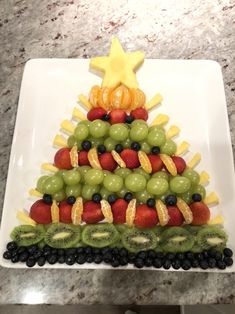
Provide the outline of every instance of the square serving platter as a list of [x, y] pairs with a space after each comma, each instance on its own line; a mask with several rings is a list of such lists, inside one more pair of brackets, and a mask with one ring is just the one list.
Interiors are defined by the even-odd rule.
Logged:
[[[230, 136], [222, 74], [218, 63], [208, 60], [171, 60], [147, 59], [137, 74], [140, 87], [149, 99], [158, 92], [163, 96], [163, 104], [151, 111], [149, 122], [159, 113], [170, 115], [169, 126], [173, 124], [179, 126], [181, 131], [175, 142], [179, 143], [186, 139], [190, 144], [190, 150], [184, 157], [188, 162], [195, 152], [201, 152], [202, 160], [196, 169], [200, 171], [205, 170], [210, 174], [210, 181], [206, 191], [216, 191], [220, 200], [220, 205], [211, 208], [212, 217], [218, 213], [222, 214], [225, 220], [225, 229], [229, 237], [228, 246], [235, 251], [235, 189], [233, 156]], [[19, 224], [16, 218], [16, 212], [20, 209], [29, 209], [34, 200], [28, 196], [28, 190], [34, 187], [38, 177], [43, 173], [39, 166], [44, 162], [52, 162], [56, 150], [51, 146], [55, 134], [59, 133], [60, 122], [65, 119], [71, 119], [73, 109], [77, 105], [77, 96], [81, 93], [88, 94], [91, 87], [95, 84], [100, 84], [101, 79], [89, 71], [89, 60], [83, 59], [32, 59], [26, 63], [22, 81], [16, 122], [11, 152], [5, 196], [0, 233], [0, 264], [5, 267], [18, 268], [28, 268], [23, 264], [14, 264], [1, 258], [7, 243], [10, 239], [9, 235], [14, 226]], [[46, 264], [43, 268], [108, 269], [112, 267], [104, 264], [89, 264], [68, 266], [58, 264], [52, 265]], [[208, 270], [212, 272], [235, 272], [235, 265], [224, 270]], [[129, 265], [119, 268], [126, 269], [136, 269]], [[189, 270], [202, 272], [201, 268]], [[176, 271], [172, 269], [167, 271]]]

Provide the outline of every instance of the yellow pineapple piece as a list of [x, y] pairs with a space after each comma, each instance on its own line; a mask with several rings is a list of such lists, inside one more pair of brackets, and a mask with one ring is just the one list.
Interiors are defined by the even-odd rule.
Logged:
[[208, 224], [213, 225], [223, 225], [224, 223], [224, 219], [219, 213], [218, 215], [211, 219], [208, 223]]
[[206, 171], [202, 171], [200, 175], [200, 179], [199, 184], [204, 185], [208, 183], [209, 183], [210, 176], [209, 175]]
[[60, 125], [62, 129], [68, 132], [69, 133], [74, 133], [75, 127], [71, 122], [72, 121], [67, 120], [63, 120], [65, 121], [62, 121], [61, 125]]
[[176, 127], [178, 126], [173, 125], [171, 126], [170, 127], [166, 133], [166, 138], [169, 139], [173, 138], [174, 137], [180, 133], [180, 128]]
[[74, 107], [72, 114], [73, 118], [77, 119], [78, 120], [87, 120], [87, 118], [78, 108]]
[[54, 139], [53, 141], [53, 145], [60, 147], [67, 147], [67, 140], [61, 135], [57, 134]]
[[58, 223], [59, 221], [59, 208], [55, 200], [53, 200], [51, 207], [51, 213], [52, 223]]
[[151, 173], [152, 171], [152, 166], [148, 157], [146, 153], [142, 151], [139, 151], [138, 154], [139, 161], [141, 166], [146, 173]]
[[78, 96], [78, 100], [86, 109], [90, 110], [92, 107], [92, 106], [89, 101], [87, 97], [85, 95], [81, 94]]
[[214, 192], [212, 192], [206, 196], [204, 200], [204, 203], [207, 205], [213, 205], [211, 204], [215, 205], [219, 203], [219, 199], [216, 193]]
[[26, 212], [21, 211], [17, 211], [16, 218], [17, 216], [17, 219], [25, 224], [33, 226], [36, 226], [36, 222], [25, 213]]
[[70, 151], [70, 155], [71, 165], [74, 167], [78, 167], [78, 149], [76, 144], [75, 144]]
[[110, 49], [109, 56], [99, 57], [92, 58], [90, 62], [90, 67], [105, 74], [104, 75], [102, 86], [105, 87], [109, 87], [114, 88], [121, 84], [122, 84], [130, 88], [138, 88], [138, 84], [134, 70], [135, 71], [144, 60], [144, 55], [142, 52], [138, 51], [130, 53], [125, 53], [118, 39], [116, 38], [112, 38], [111, 48]]
[[163, 99], [162, 97], [159, 93], [157, 94], [146, 103], [145, 106], [146, 109], [149, 110], [153, 108], [161, 103]]
[[52, 164], [50, 163], [44, 163], [41, 165], [41, 169], [51, 172], [55, 173], [55, 171], [56, 173], [59, 169]]
[[185, 201], [178, 197], [177, 198], [177, 206], [182, 214], [184, 218], [186, 224], [191, 224], [193, 220], [193, 217], [192, 212], [190, 208]]
[[126, 211], [126, 222], [128, 226], [132, 226], [134, 225], [134, 221], [136, 213], [136, 199], [132, 199], [129, 203]]
[[200, 153], [196, 153], [193, 157], [190, 162], [189, 161], [187, 165], [189, 168], [193, 168], [200, 162], [201, 158], [201, 154]]
[[119, 154], [114, 150], [112, 150], [111, 153], [114, 159], [121, 168], [126, 168], [126, 164], [125, 163]]
[[174, 162], [173, 161], [171, 157], [165, 154], [160, 154], [160, 157], [165, 166], [172, 176], [176, 176], [177, 174], [177, 169]]
[[83, 211], [83, 202], [82, 197], [77, 197], [76, 201], [75, 202], [72, 207], [71, 214], [72, 223], [75, 225], [79, 225], [81, 223], [81, 219]]
[[102, 168], [99, 161], [98, 156], [97, 149], [95, 148], [93, 148], [89, 150], [88, 155], [88, 159], [92, 168], [99, 169], [103, 170], [102, 169]]
[[108, 201], [104, 200], [101, 200], [101, 210], [104, 216], [108, 223], [113, 223], [113, 216], [111, 207]]
[[163, 126], [168, 123], [169, 119], [169, 116], [168, 116], [164, 114], [159, 114], [153, 121], [151, 124], [151, 126], [160, 125], [158, 126]]
[[170, 218], [168, 212], [167, 208], [164, 203], [160, 200], [156, 200], [156, 205], [155, 205], [159, 220], [161, 226], [165, 226], [168, 222]]
[[175, 155], [177, 156], [182, 155], [189, 149], [190, 145], [188, 142], [184, 141], [177, 147], [177, 149]]
[[31, 189], [30, 188], [29, 193], [30, 196], [41, 197], [44, 195], [35, 189]]

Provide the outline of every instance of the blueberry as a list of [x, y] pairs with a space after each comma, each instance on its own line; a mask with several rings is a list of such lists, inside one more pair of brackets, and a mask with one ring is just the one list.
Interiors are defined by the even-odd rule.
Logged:
[[75, 256], [71, 255], [67, 256], [65, 256], [65, 262], [66, 264], [71, 266], [72, 265], [75, 263]]
[[166, 255], [166, 253], [162, 252], [156, 252], [156, 257], [160, 259], [163, 259]]
[[84, 248], [82, 247], [78, 247], [77, 250], [77, 254], [85, 253], [84, 252]]
[[192, 196], [192, 200], [195, 202], [200, 202], [202, 199], [201, 195], [198, 193], [194, 193]]
[[119, 266], [120, 264], [118, 259], [115, 259], [111, 261], [111, 266], [115, 268]]
[[11, 251], [11, 256], [13, 257], [18, 255], [18, 250], [15, 250]]
[[106, 152], [106, 148], [103, 144], [99, 144], [101, 145], [98, 145], [97, 149], [100, 154], [102, 154]]
[[101, 253], [104, 255], [107, 253], [111, 252], [110, 248], [106, 247], [101, 249]]
[[195, 253], [195, 255], [194, 255], [197, 260], [200, 261], [204, 260], [204, 257], [202, 253]]
[[92, 201], [96, 203], [100, 203], [100, 202], [102, 199], [101, 195], [98, 193], [94, 193], [92, 196]]
[[151, 258], [147, 257], [144, 261], [144, 265], [147, 267], [148, 267], [152, 266], [153, 262]]
[[45, 245], [42, 251], [44, 256], [49, 256], [51, 253], [51, 248], [50, 247], [46, 245], [46, 247]]
[[107, 252], [107, 253], [103, 255], [103, 259], [105, 263], [110, 263], [112, 260], [112, 254], [109, 252]]
[[119, 255], [119, 249], [115, 247], [116, 248], [113, 248], [111, 252], [113, 256], [115, 256]]
[[175, 254], [173, 253], [167, 253], [167, 259], [169, 260], [173, 260], [175, 258]]
[[39, 250], [38, 250], [31, 256], [37, 260], [38, 258], [42, 256], [42, 252]]
[[149, 250], [147, 253], [148, 257], [152, 259], [154, 259], [156, 256], [156, 252], [153, 250]]
[[8, 251], [13, 251], [17, 249], [18, 247], [17, 243], [14, 241], [12, 241], [8, 243], [6, 247]]
[[181, 261], [177, 259], [173, 260], [175, 261], [172, 261], [172, 267], [175, 269], [179, 269], [181, 266]]
[[110, 119], [110, 115], [108, 114], [104, 114], [106, 115], [103, 115], [101, 119], [104, 121], [109, 121]]
[[86, 255], [85, 254], [81, 254], [76, 258], [76, 262], [79, 264], [84, 264], [86, 261]]
[[182, 267], [181, 265], [182, 269], [187, 270], [189, 270], [191, 267], [191, 262], [188, 260], [186, 259], [182, 261]]
[[19, 261], [21, 262], [25, 262], [29, 257], [29, 253], [26, 251], [25, 251], [19, 254]]
[[75, 248], [68, 248], [67, 250], [66, 248], [65, 255], [68, 256], [75, 255], [77, 253], [77, 249]]
[[218, 261], [222, 261], [222, 254], [220, 252], [216, 252], [215, 257], [216, 260]]
[[54, 248], [51, 248], [51, 254], [56, 255], [58, 254], [58, 249]]
[[26, 248], [22, 246], [20, 247], [19, 247], [17, 251], [18, 251], [18, 254], [20, 254], [26, 251]]
[[31, 267], [35, 266], [36, 262], [37, 261], [33, 258], [31, 257], [30, 256], [26, 262], [27, 267]]
[[101, 253], [100, 249], [98, 248], [93, 248], [92, 253], [95, 255], [97, 255]]
[[111, 205], [112, 204], [118, 199], [116, 195], [114, 194], [110, 194], [108, 197], [108, 201]]
[[63, 249], [58, 249], [57, 254], [59, 256], [64, 256], [65, 252], [65, 250]]
[[56, 263], [58, 259], [58, 256], [54, 254], [50, 254], [52, 255], [47, 256], [47, 262], [52, 265]]
[[52, 202], [52, 196], [49, 194], [44, 194], [43, 197], [43, 201], [47, 204], [51, 204]]
[[185, 255], [188, 260], [194, 260], [194, 254], [191, 252], [187, 252]]
[[76, 198], [73, 196], [69, 196], [67, 199], [67, 203], [70, 205], [72, 205], [76, 202]]
[[219, 269], [224, 270], [226, 267], [226, 263], [225, 262], [221, 260], [217, 260], [216, 264]]
[[133, 263], [136, 257], [135, 253], [133, 253], [129, 252], [128, 255], [128, 261], [129, 263]]
[[223, 261], [226, 265], [227, 266], [232, 266], [233, 264], [233, 259], [231, 257], [225, 256], [227, 257], [224, 257]]
[[205, 251], [202, 253], [204, 257], [204, 259], [208, 259], [210, 256], [209, 251]]
[[180, 260], [184, 260], [185, 256], [184, 253], [177, 253], [176, 256], [176, 258]]
[[215, 258], [217, 251], [214, 249], [210, 249], [208, 252], [209, 256], [213, 258]]
[[38, 247], [36, 245], [32, 245], [27, 248], [27, 249], [30, 255], [33, 255], [37, 250], [38, 252]]
[[119, 251], [119, 256], [124, 257], [126, 257], [128, 255], [128, 251], [124, 248], [121, 248]]
[[12, 256], [10, 252], [9, 251], [5, 251], [3, 254], [3, 258], [8, 260], [11, 259]]
[[216, 260], [213, 258], [208, 258], [208, 262], [207, 260], [209, 268], [215, 268], [216, 266]]
[[117, 153], [121, 153], [123, 150], [123, 145], [122, 144], [118, 144], [115, 146], [115, 150]]
[[65, 263], [65, 257], [66, 256], [62, 255], [58, 257], [58, 263], [62, 264]]
[[92, 254], [92, 248], [90, 247], [86, 247], [85, 249], [84, 247], [84, 252], [89, 255], [90, 254]]
[[90, 141], [86, 140], [85, 139], [82, 143], [82, 146], [83, 150], [88, 151], [90, 150], [92, 146]]
[[165, 197], [165, 199], [166, 205], [171, 206], [175, 206], [177, 202], [177, 199], [175, 195], [169, 195]]
[[162, 266], [162, 260], [159, 258], [155, 258], [153, 261], [153, 266], [156, 268], [161, 268]]
[[43, 266], [44, 266], [46, 262], [46, 258], [43, 256], [42, 256], [38, 258], [37, 261], [38, 266], [42, 267]]
[[130, 202], [132, 200], [133, 196], [134, 195], [130, 192], [127, 192], [124, 197], [124, 199], [126, 202]]
[[102, 255], [98, 254], [97, 254], [94, 259], [94, 261], [96, 264], [100, 264], [101, 263], [103, 259]]
[[133, 122], [134, 121], [134, 117], [130, 116], [132, 115], [127, 115], [125, 121], [125, 122], [129, 124]]
[[11, 261], [12, 263], [16, 263], [19, 262], [19, 256], [17, 255], [13, 256], [12, 255]]
[[191, 261], [191, 265], [194, 269], [195, 268], [199, 267], [199, 261], [194, 259], [194, 260]]
[[231, 249], [227, 248], [226, 247], [223, 251], [223, 254], [227, 257], [232, 257], [233, 255], [233, 251]]
[[143, 268], [144, 264], [144, 260], [140, 258], [136, 258], [134, 262], [135, 267], [139, 268]]
[[119, 260], [121, 266], [124, 266], [128, 264], [128, 259], [125, 255], [123, 258], [122, 256]]
[[208, 269], [208, 265], [209, 266], [207, 261], [205, 260], [200, 260], [199, 263], [200, 267], [204, 270]]
[[149, 198], [147, 201], [147, 206], [153, 208], [155, 207], [155, 199], [153, 198]]
[[153, 154], [157, 154], [155, 155], [160, 154], [160, 148], [158, 146], [154, 146], [153, 148], [152, 146], [151, 153]]
[[144, 259], [147, 257], [147, 253], [144, 251], [142, 251], [137, 254], [137, 258]]
[[132, 142], [131, 145], [131, 149], [137, 151], [139, 151], [141, 148], [140, 144], [137, 142]]
[[171, 261], [167, 259], [163, 262], [163, 268], [165, 269], [169, 269], [171, 266]]
[[87, 255], [87, 263], [91, 263], [94, 262], [94, 257], [91, 253], [90, 255]]

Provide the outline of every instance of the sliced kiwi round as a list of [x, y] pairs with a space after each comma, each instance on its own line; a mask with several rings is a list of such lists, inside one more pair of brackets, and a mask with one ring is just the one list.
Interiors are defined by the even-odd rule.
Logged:
[[119, 248], [123, 248], [123, 246], [121, 238], [120, 237], [117, 241], [110, 245], [109, 246], [109, 247], [114, 248], [115, 247]]
[[170, 227], [164, 231], [161, 235], [161, 247], [162, 247], [164, 251], [176, 253], [177, 252], [183, 252], [190, 251], [193, 246], [195, 241], [193, 236], [185, 229], [181, 227]]
[[62, 223], [55, 223], [48, 227], [45, 237], [45, 243], [54, 248], [68, 248], [75, 247], [79, 241], [81, 237], [81, 229], [80, 227]]
[[113, 243], [117, 242], [120, 236], [119, 233], [113, 224], [103, 223], [100, 224], [86, 225], [82, 232], [82, 241], [87, 245], [94, 247], [100, 248], [112, 245]]
[[209, 226], [202, 228], [197, 234], [197, 243], [205, 250], [212, 248], [212, 247], [217, 249], [218, 250], [225, 248], [227, 240], [227, 235], [224, 230], [220, 227], [214, 226]]
[[118, 232], [122, 234], [123, 233], [129, 228], [126, 224], [116, 224], [114, 225]]
[[13, 240], [16, 241], [19, 246], [27, 246], [38, 243], [43, 240], [45, 232], [45, 230], [42, 225], [36, 225], [35, 227], [30, 225], [21, 225], [14, 228], [10, 235]]
[[157, 245], [157, 238], [154, 232], [150, 230], [147, 229], [129, 228], [122, 235], [122, 243], [125, 248], [129, 251], [132, 252], [137, 252], [151, 249], [155, 249]]

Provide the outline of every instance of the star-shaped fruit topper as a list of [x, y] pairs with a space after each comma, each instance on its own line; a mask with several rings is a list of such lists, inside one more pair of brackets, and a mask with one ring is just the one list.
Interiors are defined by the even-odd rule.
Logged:
[[96, 57], [91, 59], [90, 63], [90, 67], [100, 72], [104, 73], [102, 84], [103, 87], [107, 87], [114, 88], [121, 84], [122, 84], [129, 88], [138, 88], [138, 84], [135, 72], [138, 67], [143, 63], [144, 59], [144, 53], [140, 51], [125, 53], [118, 39], [116, 38], [112, 38], [112, 42], [109, 54], [108, 56]]

